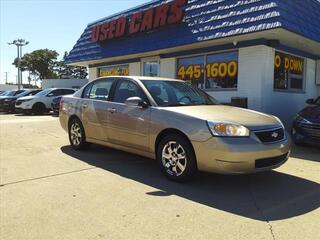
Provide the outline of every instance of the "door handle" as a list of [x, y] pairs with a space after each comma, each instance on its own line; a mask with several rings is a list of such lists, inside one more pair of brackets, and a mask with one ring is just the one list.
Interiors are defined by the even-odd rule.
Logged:
[[114, 108], [110, 108], [106, 110], [111, 113], [115, 113], [116, 111], [116, 109]]
[[83, 105], [82, 103], [82, 108], [87, 108], [88, 106], [88, 104], [84, 103]]

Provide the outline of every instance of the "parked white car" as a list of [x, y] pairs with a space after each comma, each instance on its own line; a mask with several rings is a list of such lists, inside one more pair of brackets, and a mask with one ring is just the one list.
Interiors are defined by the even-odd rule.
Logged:
[[50, 88], [42, 91], [33, 96], [22, 97], [18, 99], [17, 100], [15, 106], [16, 112], [22, 112], [26, 114], [34, 113], [35, 114], [41, 114], [47, 112], [49, 112], [51, 109], [52, 100], [56, 97], [66, 95], [73, 94], [76, 90], [72, 89], [62, 88]]

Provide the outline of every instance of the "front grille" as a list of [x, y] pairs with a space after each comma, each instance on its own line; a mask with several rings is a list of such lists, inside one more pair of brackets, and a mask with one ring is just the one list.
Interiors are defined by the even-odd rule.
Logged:
[[299, 124], [300, 127], [310, 136], [316, 138], [320, 138], [320, 124]]
[[255, 161], [255, 168], [264, 168], [278, 165], [285, 162], [287, 160], [288, 154], [288, 153], [283, 155], [270, 158], [259, 159]]
[[258, 137], [261, 142], [266, 143], [271, 143], [278, 142], [284, 139], [285, 137], [285, 132], [283, 128], [279, 128], [277, 129], [258, 131], [256, 131], [254, 132], [257, 137]]

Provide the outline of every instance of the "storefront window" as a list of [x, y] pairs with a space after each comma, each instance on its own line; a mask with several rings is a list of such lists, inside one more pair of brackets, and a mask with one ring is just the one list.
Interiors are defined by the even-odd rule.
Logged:
[[203, 87], [205, 71], [204, 66], [204, 56], [198, 56], [194, 57], [184, 58], [178, 59], [177, 72], [177, 77], [182, 80], [184, 80], [193, 84], [201, 88]]
[[143, 75], [145, 76], [149, 76], [153, 77], [154, 76], [158, 76], [159, 66], [159, 65], [158, 61], [149, 61], [147, 62], [143, 62]]
[[274, 76], [274, 89], [279, 90], [303, 90], [304, 67], [304, 59], [302, 58], [283, 53], [277, 51], [275, 55]]
[[236, 89], [238, 81], [238, 52], [230, 52], [228, 53], [216, 54], [207, 56], [206, 67], [206, 75], [205, 88], [210, 89]]
[[237, 89], [238, 73], [238, 52], [230, 52], [228, 53], [216, 54], [208, 55], [204, 55], [192, 57], [178, 59], [177, 72], [177, 76], [178, 78], [189, 82], [201, 88], [210, 89]]
[[110, 66], [102, 67], [98, 68], [97, 75], [98, 73], [98, 77], [113, 76], [128, 76], [129, 74], [129, 65], [116, 65], [114, 66]]

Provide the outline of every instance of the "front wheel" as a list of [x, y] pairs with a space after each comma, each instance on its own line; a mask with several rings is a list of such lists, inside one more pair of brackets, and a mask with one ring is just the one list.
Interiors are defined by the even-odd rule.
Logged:
[[46, 110], [46, 106], [43, 103], [39, 102], [37, 103], [35, 103], [32, 108], [32, 113], [34, 113], [36, 115], [40, 115], [45, 113], [47, 109]]
[[82, 150], [87, 148], [88, 144], [86, 141], [85, 132], [83, 127], [80, 121], [76, 118], [74, 118], [74, 119], [70, 121], [69, 126], [69, 132], [68, 130], [69, 136], [69, 141], [73, 149], [74, 148], [76, 150]]
[[161, 140], [158, 146], [157, 151], [157, 160], [164, 175], [171, 180], [181, 182], [189, 179], [193, 177], [197, 170], [196, 158], [192, 146], [189, 142], [184, 136], [176, 135], [168, 135]]

